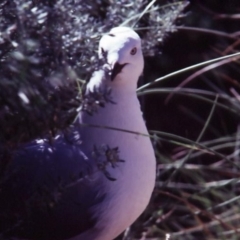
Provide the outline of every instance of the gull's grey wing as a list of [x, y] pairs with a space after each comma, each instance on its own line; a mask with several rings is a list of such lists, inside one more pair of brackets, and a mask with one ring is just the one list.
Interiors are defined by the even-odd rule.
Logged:
[[[97, 170], [96, 164], [94, 160], [86, 157], [78, 144], [61, 136], [52, 143], [46, 140], [39, 140], [25, 146], [15, 152], [11, 162], [9, 165], [2, 183], [0, 197], [0, 234], [3, 233], [7, 236], [15, 235], [29, 239], [60, 240], [68, 238], [79, 234], [93, 227], [98, 219], [94, 219], [90, 208], [100, 203], [105, 199], [105, 189], [103, 188], [102, 181], [105, 177], [103, 173]], [[100, 214], [93, 214], [100, 217]]]

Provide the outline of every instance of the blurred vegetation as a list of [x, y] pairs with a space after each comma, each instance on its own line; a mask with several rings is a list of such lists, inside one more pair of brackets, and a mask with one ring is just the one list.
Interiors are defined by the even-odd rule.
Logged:
[[[101, 36], [113, 27], [121, 24], [145, 29], [140, 32], [145, 42], [144, 51], [146, 55], [154, 54], [157, 45], [167, 33], [175, 30], [175, 22], [180, 16], [186, 4], [182, 2], [176, 2], [165, 8], [153, 1], [99, 1], [63, 0], [35, 1], [17, 0], [13, 1], [3, 0], [0, 6], [0, 59], [1, 63], [0, 76], [1, 80], [0, 85], [1, 92], [0, 99], [0, 119], [1, 123], [0, 130], [0, 141], [11, 146], [24, 141], [28, 141], [38, 136], [48, 134], [53, 135], [59, 130], [65, 129], [73, 120], [77, 113], [77, 109], [82, 100], [80, 92], [82, 83], [89, 78], [98, 65], [97, 54], [98, 42]], [[146, 29], [150, 26], [154, 28]]]
[[[13, 0], [3, 0], [0, 4], [0, 129], [1, 155], [6, 156], [19, 144], [47, 134], [53, 136], [57, 132], [68, 128], [77, 114], [79, 106], [83, 101], [81, 93], [82, 86], [89, 78], [98, 65], [97, 56], [98, 41], [103, 33], [120, 24], [133, 27], [142, 37], [145, 60], [144, 80], [146, 84], [158, 80], [155, 84], [146, 85], [142, 84], [138, 91], [140, 99], [143, 103], [144, 113], [150, 133], [154, 136], [154, 144], [158, 161], [158, 173], [155, 190], [149, 207], [136, 223], [119, 236], [117, 240], [145, 239], [176, 240], [213, 239], [240, 239], [239, 159], [239, 115], [239, 95], [240, 89], [238, 56], [218, 60], [199, 67], [192, 67], [195, 64], [239, 52], [239, 38], [240, 4], [238, 0], [220, 1], [215, 0], [207, 1], [179, 1], [158, 0], [154, 1], [126, 0], [119, 1], [43, 0], [39, 1]], [[7, 163], [0, 161], [1, 171]], [[185, 71], [174, 72], [192, 66]]]

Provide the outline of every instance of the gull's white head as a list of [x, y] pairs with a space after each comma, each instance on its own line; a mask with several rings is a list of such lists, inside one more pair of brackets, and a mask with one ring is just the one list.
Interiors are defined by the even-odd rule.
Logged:
[[[113, 84], [123, 85], [127, 84], [136, 87], [137, 82], [139, 77], [143, 71], [144, 63], [141, 46], [141, 40], [138, 34], [130, 28], [126, 27], [115, 27], [107, 34], [102, 37], [99, 44], [99, 58], [104, 60], [104, 61], [110, 68], [111, 79]], [[133, 84], [129, 84], [130, 80]]]

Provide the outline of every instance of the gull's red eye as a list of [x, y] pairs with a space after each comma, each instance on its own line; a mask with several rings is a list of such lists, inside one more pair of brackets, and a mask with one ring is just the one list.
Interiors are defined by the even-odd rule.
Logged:
[[135, 47], [131, 50], [130, 54], [133, 55], [135, 55], [137, 51], [137, 48]]

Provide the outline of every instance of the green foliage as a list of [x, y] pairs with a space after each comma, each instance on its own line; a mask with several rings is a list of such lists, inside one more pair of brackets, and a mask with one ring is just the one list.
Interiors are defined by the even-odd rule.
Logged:
[[[137, 27], [143, 27], [147, 28], [142, 33], [146, 45], [145, 53], [150, 54], [167, 32], [174, 30], [176, 18], [180, 17], [187, 2], [178, 2], [163, 8], [154, 1], [149, 3], [144, 1], [93, 1], [71, 0], [35, 1], [16, 0], [12, 1], [2, 0], [0, 7], [0, 59], [1, 63], [0, 80], [0, 109], [1, 113], [0, 118], [1, 123], [0, 130], [0, 141], [11, 146], [46, 134], [54, 135], [56, 131], [64, 129], [71, 123], [77, 114], [77, 110], [82, 100], [81, 94], [79, 94], [83, 81], [89, 78], [98, 65], [97, 54], [98, 41], [102, 35], [113, 27], [122, 24]], [[151, 28], [147, 29], [151, 24]]]

